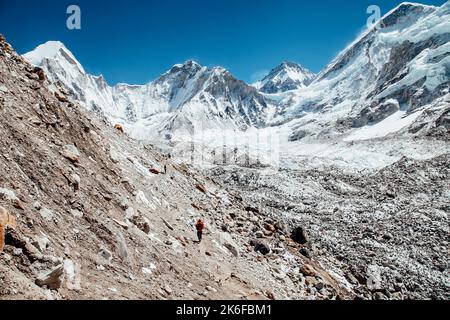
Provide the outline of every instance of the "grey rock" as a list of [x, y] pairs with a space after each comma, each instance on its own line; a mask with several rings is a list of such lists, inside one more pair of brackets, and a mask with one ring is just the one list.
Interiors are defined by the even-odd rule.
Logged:
[[42, 207], [41, 203], [37, 201], [36, 200], [33, 204], [33, 206], [36, 210], [40, 210]]
[[373, 299], [376, 300], [388, 300], [388, 299], [383, 293], [379, 292], [375, 292], [373, 295]]
[[79, 162], [80, 160], [80, 153], [77, 147], [71, 144], [69, 145], [65, 145], [62, 150], [61, 152], [62, 156], [75, 163]]
[[220, 240], [220, 241], [224, 247], [228, 249], [233, 256], [238, 257], [239, 255], [239, 248], [238, 246], [229, 234], [225, 233], [221, 233]]
[[42, 217], [43, 218], [48, 221], [52, 221], [53, 220], [55, 216], [55, 212], [47, 208], [42, 208], [39, 212]]
[[107, 266], [111, 264], [112, 258], [112, 253], [108, 250], [104, 248], [103, 248], [98, 252], [97, 263], [98, 265], [103, 266]]
[[35, 281], [37, 285], [41, 286], [45, 286], [50, 289], [52, 290], [56, 290], [60, 288], [62, 284], [63, 280], [64, 270], [64, 265], [62, 264], [48, 271], [45, 271], [38, 275], [36, 281]]
[[71, 209], [71, 211], [70, 211], [73, 216], [77, 218], [82, 218], [83, 216], [83, 212], [79, 210], [75, 209]]
[[44, 253], [47, 249], [50, 243], [50, 242], [47, 236], [46, 235], [43, 235], [35, 237], [31, 243], [34, 246], [42, 253]]
[[260, 230], [259, 229], [256, 233], [255, 231], [255, 236], [258, 238], [263, 238], [264, 236], [264, 232]]
[[71, 173], [70, 179], [71, 177], [71, 181], [76, 191], [77, 190], [80, 188], [81, 179], [79, 175], [74, 173], [72, 175]]
[[308, 237], [306, 232], [304, 228], [300, 226], [294, 228], [291, 233], [291, 239], [296, 242], [300, 244], [306, 244], [308, 241]]
[[8, 201], [14, 204], [20, 203], [20, 201], [18, 197], [16, 195], [14, 191], [6, 188], [1, 188], [0, 186], [0, 200]]
[[268, 243], [262, 240], [258, 239], [253, 239], [250, 244], [253, 246], [255, 251], [259, 252], [264, 255], [266, 255], [270, 253], [271, 251], [271, 249]]
[[127, 246], [126, 241], [122, 233], [118, 233], [116, 238], [117, 240], [117, 252], [120, 258], [121, 257], [122, 259], [126, 259], [128, 256], [129, 255]]

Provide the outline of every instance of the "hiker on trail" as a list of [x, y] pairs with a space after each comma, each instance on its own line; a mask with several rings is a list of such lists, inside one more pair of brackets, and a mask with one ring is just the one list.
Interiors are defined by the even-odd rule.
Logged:
[[203, 230], [205, 226], [205, 225], [202, 219], [198, 219], [198, 220], [195, 225], [197, 231], [198, 243], [200, 243], [202, 239]]
[[164, 172], [166, 175], [167, 171], [167, 166], [165, 163], [164, 168]]

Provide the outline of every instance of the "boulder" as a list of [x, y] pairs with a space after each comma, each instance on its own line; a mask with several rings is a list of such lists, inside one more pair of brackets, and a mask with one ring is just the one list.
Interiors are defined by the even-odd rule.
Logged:
[[117, 252], [120, 258], [125, 259], [128, 257], [128, 249], [125, 238], [124, 237], [122, 234], [123, 233], [118, 233], [116, 239], [117, 239], [117, 243], [116, 248], [117, 246]]
[[66, 276], [66, 280], [65, 282], [68, 289], [77, 291], [81, 290], [80, 266], [76, 263], [69, 259], [65, 259], [67, 260], [64, 260], [64, 272]]
[[5, 93], [9, 92], [9, 90], [6, 86], [2, 85], [0, 85], [0, 90], [1, 92], [5, 92]]
[[289, 232], [289, 228], [286, 222], [281, 220], [276, 222], [275, 222], [274, 226], [277, 232], [280, 233], [284, 235], [288, 235]]
[[274, 234], [270, 231], [265, 229], [263, 231], [264, 236], [269, 237], [270, 237]]
[[13, 247], [22, 249], [23, 254], [29, 259], [31, 263], [32, 263], [38, 260], [42, 260], [43, 256], [36, 247], [32, 245], [30, 241], [21, 234], [17, 232], [13, 229], [10, 229], [8, 233], [7, 232], [6, 237], [5, 241], [6, 241]]
[[38, 275], [35, 282], [38, 286], [45, 286], [49, 289], [54, 290], [56, 290], [60, 288], [63, 281], [64, 270], [64, 266], [65, 265], [61, 264], [50, 270], [46, 271], [43, 272]]
[[259, 238], [263, 238], [264, 236], [264, 232], [260, 230], [258, 230], [255, 234], [256, 237]]
[[347, 280], [352, 284], [354, 285], [358, 285], [359, 283], [359, 282], [355, 276], [350, 272], [346, 272], [345, 277], [346, 275]]
[[57, 89], [54, 93], [54, 95], [58, 100], [59, 101], [65, 103], [69, 103], [69, 101], [66, 96], [65, 94], [58, 90]]
[[169, 285], [166, 284], [163, 289], [165, 293], [168, 293], [166, 294], [171, 295], [173, 291], [172, 290]]
[[261, 211], [257, 208], [252, 207], [250, 206], [246, 206], [245, 209], [247, 212], [251, 212], [257, 214], [261, 213], [259, 212]]
[[109, 157], [112, 162], [116, 164], [119, 163], [120, 159], [118, 154], [113, 150], [111, 149], [109, 152]]
[[129, 218], [130, 222], [134, 224], [135, 226], [146, 234], [149, 234], [151, 230], [151, 228], [149, 220], [147, 218], [143, 217], [140, 215], [136, 214]]
[[167, 221], [163, 218], [161, 218], [163, 222], [166, 226], [168, 228], [173, 231], [174, 229], [174, 227]]
[[155, 174], [160, 174], [160, 171], [154, 168], [150, 168], [149, 171], [150, 173]]
[[269, 290], [268, 289], [265, 293], [265, 294], [269, 300], [275, 300], [275, 297], [273, 292]]
[[195, 188], [201, 192], [206, 194], [207, 192], [206, 188], [204, 188], [206, 187], [200, 184], [198, 184], [194, 187], [197, 187]]
[[39, 67], [35, 67], [33, 70], [33, 73], [37, 74], [39, 81], [43, 82], [46, 79], [44, 70], [43, 69]]
[[238, 246], [231, 236], [231, 235], [225, 232], [221, 232], [219, 235], [219, 242], [226, 248], [230, 251], [230, 253], [236, 257], [239, 256], [239, 248]]
[[396, 198], [396, 193], [392, 190], [387, 190], [386, 192], [386, 196], [393, 199]]
[[8, 201], [16, 208], [24, 210], [22, 209], [24, 209], [22, 204], [20, 200], [12, 190], [5, 188], [0, 188], [0, 200]]
[[34, 246], [43, 254], [48, 247], [50, 243], [50, 242], [47, 236], [43, 235], [41, 236], [34, 237], [31, 243]]
[[302, 244], [302, 245], [307, 243], [308, 242], [308, 238], [306, 232], [303, 227], [299, 226], [295, 228], [294, 228], [291, 233], [291, 239], [297, 243]]
[[111, 264], [112, 258], [112, 253], [108, 250], [102, 247], [98, 253], [97, 262], [98, 265], [103, 266], [107, 266]]
[[35, 201], [33, 204], [33, 206], [36, 210], [40, 210], [42, 207], [41, 203], [39, 201]]
[[61, 152], [62, 156], [74, 163], [76, 163], [80, 162], [80, 153], [78, 149], [75, 145], [69, 144], [71, 145], [65, 145], [62, 150]]
[[318, 290], [323, 290], [321, 289], [325, 288], [325, 284], [323, 282], [319, 281], [315, 284], [315, 288]]
[[271, 249], [268, 243], [262, 240], [258, 239], [254, 239], [249, 243], [255, 248], [253, 249], [257, 252], [260, 252], [261, 254], [266, 255], [270, 253], [271, 251]]
[[174, 237], [184, 246], [187, 246], [189, 243], [188, 239], [183, 236], [178, 236]]
[[39, 212], [42, 217], [43, 218], [48, 221], [52, 221], [55, 215], [55, 213], [51, 210], [47, 208], [42, 208]]
[[305, 284], [308, 286], [312, 286], [316, 287], [319, 282], [315, 277], [311, 276], [306, 276], [305, 279]]
[[210, 286], [206, 286], [206, 290], [210, 291], [211, 292], [215, 292], [213, 293], [217, 292], [217, 289], [214, 288]]
[[301, 248], [299, 251], [299, 253], [308, 258], [310, 258], [310, 256], [309, 251], [305, 248]]
[[75, 190], [79, 190], [80, 186], [81, 180], [80, 176], [74, 173], [72, 174], [71, 174], [70, 178], [71, 182], [74, 187]]
[[78, 218], [82, 218], [84, 214], [79, 210], [75, 209], [71, 209], [70, 212], [74, 217]]
[[122, 202], [120, 206], [125, 210], [125, 217], [130, 220], [135, 216], [137, 215], [133, 207], [131, 207], [127, 204], [124, 202]]
[[316, 275], [316, 271], [315, 270], [312, 266], [308, 264], [303, 264], [305, 265], [301, 266], [299, 270], [303, 275], [313, 277]]
[[304, 138], [308, 135], [308, 132], [303, 130], [296, 130], [298, 131], [293, 131], [290, 135], [288, 139], [291, 143], [292, 142], [298, 141]]
[[379, 292], [375, 292], [373, 295], [373, 299], [376, 300], [388, 300], [388, 299], [383, 293]]
[[375, 265], [369, 265], [367, 269], [367, 278], [366, 282], [367, 288], [371, 291], [377, 291], [382, 289], [382, 284], [381, 271], [379, 267]]
[[264, 227], [265, 229], [266, 230], [272, 232], [272, 233], [275, 232], [276, 228], [274, 227], [275, 226], [269, 223], [265, 223]]
[[150, 275], [151, 274], [157, 269], [156, 265], [152, 263], [149, 263], [151, 264], [147, 267], [143, 267], [142, 270], [143, 273], [146, 274]]
[[124, 222], [116, 219], [115, 219], [112, 220], [119, 226], [126, 230], [130, 227]]

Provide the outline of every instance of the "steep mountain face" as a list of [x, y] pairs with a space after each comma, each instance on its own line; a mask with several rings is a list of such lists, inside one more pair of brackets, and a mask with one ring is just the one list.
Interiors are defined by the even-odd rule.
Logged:
[[314, 80], [315, 74], [302, 66], [298, 64], [291, 62], [284, 62], [275, 68], [266, 76], [262, 80], [253, 85], [257, 88], [262, 92], [271, 94], [276, 93], [284, 92], [301, 88], [306, 87]]
[[[348, 150], [346, 143], [377, 139], [393, 135], [423, 137], [433, 136], [444, 140], [449, 139], [450, 95], [450, 41], [449, 2], [439, 7], [404, 3], [386, 14], [376, 26], [366, 31], [336, 57], [323, 71], [316, 75], [294, 63], [283, 63], [255, 86], [250, 86], [235, 78], [222, 67], [208, 68], [191, 61], [174, 66], [155, 81], [145, 85], [126, 85], [108, 86], [104, 79], [87, 74], [73, 56], [60, 42], [50, 42], [25, 55], [30, 62], [43, 68], [50, 80], [62, 83], [72, 98], [88, 108], [103, 114], [113, 123], [121, 123], [133, 138], [150, 141], [161, 140], [184, 141], [193, 136], [210, 137], [208, 143], [223, 145], [216, 136], [233, 134], [236, 141], [244, 141], [243, 136], [256, 130], [264, 135], [276, 127], [282, 134], [282, 153], [288, 155], [294, 150], [323, 150], [289, 144], [293, 142], [317, 143], [326, 141], [322, 148], [330, 150], [330, 143], [340, 142], [338, 151]], [[298, 162], [298, 153], [290, 158]], [[376, 153], [384, 152], [382, 147]]]
[[[291, 106], [286, 108], [285, 119], [300, 118], [295, 124], [294, 136], [316, 135], [320, 134], [325, 136], [347, 132], [348, 130], [376, 124], [391, 116], [399, 116], [403, 119], [409, 117], [408, 126], [420, 118], [424, 109], [439, 109], [434, 120], [447, 113], [450, 78], [450, 2], [438, 7], [434, 7], [409, 3], [402, 4], [384, 16], [375, 27], [367, 31], [337, 57], [325, 70], [321, 72], [310, 86], [285, 98], [285, 103]], [[403, 129], [399, 124], [397, 130]]]
[[82, 66], [73, 55], [61, 42], [55, 41], [51, 41], [39, 46], [34, 50], [24, 55], [24, 58], [34, 65], [43, 68], [48, 79], [53, 83], [58, 83], [63, 85], [65, 89], [75, 101], [79, 101], [90, 110], [102, 111], [107, 115], [119, 112], [113, 98], [112, 92], [112, 88], [108, 86], [105, 80], [102, 76], [95, 77], [87, 74]]
[[74, 100], [84, 105], [89, 109], [102, 113], [113, 122], [132, 125], [136, 136], [142, 139], [149, 138], [155, 135], [155, 129], [159, 136], [171, 138], [174, 133], [178, 131], [188, 134], [210, 128], [234, 128], [238, 130], [244, 130], [249, 127], [261, 127], [264, 123], [265, 115], [269, 106], [266, 100], [256, 89], [233, 77], [228, 71], [219, 67], [211, 68], [203, 67], [193, 61], [188, 61], [183, 64], [176, 65], [156, 80], [146, 85], [136, 85], [118, 84], [112, 87], [108, 85], [102, 76], [93, 76], [86, 73], [81, 65], [72, 54], [62, 43], [50, 41], [23, 56], [34, 65], [43, 68], [52, 82], [61, 82]]

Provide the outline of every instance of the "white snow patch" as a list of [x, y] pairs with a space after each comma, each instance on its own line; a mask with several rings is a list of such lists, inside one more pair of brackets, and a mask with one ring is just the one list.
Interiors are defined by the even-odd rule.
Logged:
[[405, 116], [407, 111], [398, 111], [377, 124], [366, 126], [362, 128], [358, 129], [350, 134], [344, 141], [348, 141], [365, 140], [383, 137], [389, 134], [399, 131], [403, 128], [410, 125], [421, 115], [423, 111], [419, 111], [412, 114]]

